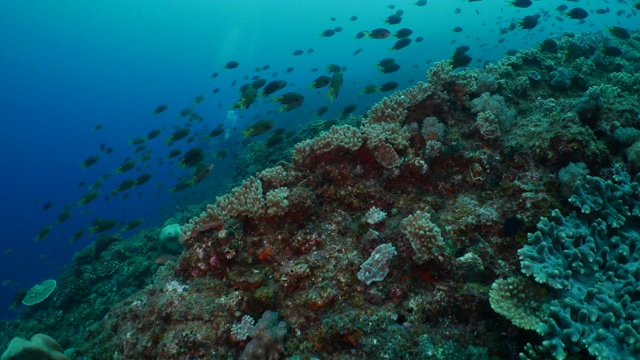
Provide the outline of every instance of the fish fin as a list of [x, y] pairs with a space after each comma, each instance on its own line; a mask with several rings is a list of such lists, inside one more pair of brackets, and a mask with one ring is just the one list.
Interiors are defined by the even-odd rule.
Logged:
[[331, 105], [333, 103], [334, 97], [334, 88], [331, 88], [331, 90], [329, 92], [326, 96], [329, 97]]

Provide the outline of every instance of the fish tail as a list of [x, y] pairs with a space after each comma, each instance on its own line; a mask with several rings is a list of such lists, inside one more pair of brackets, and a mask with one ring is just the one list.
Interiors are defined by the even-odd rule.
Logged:
[[334, 92], [334, 88], [331, 88], [331, 89], [327, 95], [327, 97], [329, 97], [331, 105], [333, 103], [335, 91]]

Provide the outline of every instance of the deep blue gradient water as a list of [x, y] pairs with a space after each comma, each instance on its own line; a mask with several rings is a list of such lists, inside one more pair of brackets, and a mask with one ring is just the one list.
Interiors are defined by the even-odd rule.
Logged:
[[[169, 148], [164, 142], [176, 125], [182, 126], [186, 120], [175, 115], [190, 104], [196, 95], [205, 95], [205, 100], [194, 108], [206, 118], [191, 129], [204, 135], [224, 121], [231, 106], [239, 99], [238, 88], [254, 75], [288, 81], [287, 91], [297, 91], [306, 96], [304, 106], [291, 112], [269, 113], [280, 105], [261, 99], [256, 106], [236, 114], [241, 117], [228, 140], [199, 138], [190, 144], [176, 144], [184, 150], [200, 145], [211, 153], [226, 148], [232, 155], [242, 151], [240, 131], [257, 120], [271, 119], [293, 131], [316, 119], [313, 115], [321, 105], [330, 105], [330, 110], [322, 119], [335, 119], [347, 104], [357, 104], [356, 114], [362, 114], [385, 94], [360, 95], [365, 85], [396, 81], [403, 88], [423, 79], [431, 63], [449, 58], [457, 46], [469, 45], [474, 67], [502, 58], [507, 50], [531, 47], [551, 35], [566, 32], [606, 31], [606, 24], [638, 29], [640, 22], [629, 4], [598, 1], [537, 1], [528, 9], [519, 9], [497, 0], [474, 2], [431, 0], [423, 7], [414, 6], [414, 1], [329, 0], [319, 1], [285, 0], [196, 1], [192, 0], [72, 1], [0, 1], [0, 200], [2, 232], [0, 239], [0, 317], [15, 316], [8, 309], [16, 291], [54, 277], [75, 253], [96, 239], [87, 232], [75, 245], [67, 242], [75, 231], [87, 228], [96, 217], [120, 220], [119, 230], [131, 219], [144, 217], [143, 227], [160, 226], [183, 206], [211, 201], [216, 190], [224, 186], [234, 170], [234, 156], [215, 162], [215, 173], [187, 192], [168, 192], [183, 176], [192, 176], [192, 170], [182, 169], [164, 159]], [[138, 158], [128, 140], [167, 126], [159, 137], [146, 143], [152, 152], [150, 161], [138, 165], [143, 168], [114, 176], [104, 182], [99, 199], [86, 206], [72, 206], [73, 216], [61, 225], [54, 222], [64, 206], [78, 201], [103, 174], [113, 172], [127, 157]], [[394, 40], [353, 39], [359, 31], [384, 27], [394, 32], [405, 26], [413, 30], [412, 38], [423, 36], [425, 41], [391, 53]], [[325, 95], [329, 89], [311, 90], [308, 86], [332, 62], [346, 67], [345, 83], [338, 99], [331, 105]], [[113, 197], [105, 202], [104, 197], [123, 180], [145, 172], [153, 173], [151, 181], [128, 192], [129, 198]], [[592, 10], [609, 7], [608, 14], [591, 14], [583, 24], [567, 18], [554, 9], [562, 3]], [[501, 36], [499, 30], [531, 14], [541, 14], [540, 24], [532, 31], [517, 29]], [[403, 68], [394, 74], [380, 74], [374, 64], [391, 55]], [[88, 156], [100, 154], [101, 144], [114, 149], [113, 154], [102, 154], [97, 164], [85, 170], [79, 164]], [[401, 25], [385, 25], [382, 20], [399, 10], [405, 10]], [[36, 244], [32, 241], [42, 226], [53, 225], [49, 238]], [[344, 30], [327, 39], [319, 35], [323, 30], [340, 26]], [[169, 105], [169, 110], [153, 117], [150, 113], [163, 102]], [[223, 69], [223, 65], [232, 59], [241, 63], [236, 70]], [[54, 203], [48, 211], [41, 210], [46, 202]], [[306, 51], [298, 57], [291, 54], [297, 49]], [[451, 31], [461, 25], [463, 32]], [[268, 65], [269, 70], [255, 71]]]

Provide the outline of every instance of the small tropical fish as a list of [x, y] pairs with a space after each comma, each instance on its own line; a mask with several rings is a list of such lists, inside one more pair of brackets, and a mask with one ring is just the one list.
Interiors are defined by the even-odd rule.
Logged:
[[294, 92], [288, 92], [279, 97], [275, 98], [274, 101], [278, 102], [284, 106], [279, 108], [279, 111], [290, 111], [297, 108], [301, 106], [304, 101], [304, 96], [298, 93]]
[[93, 165], [98, 162], [99, 158], [99, 156], [91, 156], [87, 158], [81, 163], [81, 167], [83, 168], [87, 168]]
[[622, 55], [623, 53], [621, 49], [619, 47], [615, 46], [604, 45], [603, 50], [604, 51], [602, 51], [604, 55], [612, 57], [618, 57]]
[[197, 165], [204, 160], [204, 152], [202, 148], [197, 147], [189, 150], [185, 153], [179, 162], [180, 166], [185, 167], [193, 167]]
[[402, 38], [398, 40], [397, 40], [393, 47], [390, 49], [391, 51], [403, 49], [404, 48], [411, 44], [412, 40], [413, 39], [407, 38]]
[[205, 99], [204, 95], [197, 95], [192, 102], [192, 106], [194, 106], [200, 103]]
[[626, 40], [630, 38], [630, 34], [625, 28], [617, 26], [612, 26], [614, 27], [607, 27], [608, 32], [613, 36], [619, 39]]
[[152, 175], [151, 173], [142, 173], [144, 174], [140, 174], [136, 179], [136, 186], [142, 185], [143, 184], [147, 182], [151, 179]]
[[193, 109], [189, 108], [184, 108], [178, 113], [178, 117], [185, 117], [190, 115], [193, 111]]
[[177, 184], [172, 188], [168, 191], [173, 192], [179, 192], [188, 188], [194, 184], [192, 183], [190, 179], [189, 181], [182, 181]]
[[246, 128], [242, 133], [244, 134], [244, 138], [250, 137], [254, 137], [265, 133], [271, 130], [275, 124], [274, 121], [268, 120], [263, 120], [258, 122]]
[[173, 132], [171, 136], [169, 138], [165, 139], [165, 142], [169, 145], [173, 144], [173, 143], [182, 139], [186, 137], [190, 134], [190, 130], [187, 126], [183, 128], [179, 128]]
[[284, 141], [284, 137], [282, 135], [274, 134], [268, 138], [262, 145], [264, 147], [270, 148], [276, 146], [280, 144]]
[[150, 140], [156, 138], [161, 132], [161, 130], [159, 129], [154, 129], [149, 132], [146, 138], [146, 140]]
[[330, 99], [331, 104], [332, 103], [334, 98], [337, 98], [343, 84], [343, 74], [340, 72], [335, 72], [332, 77], [331, 79], [330, 86], [330, 90], [328, 94], [327, 95]]
[[329, 85], [331, 81], [331, 77], [324, 75], [318, 77], [313, 81], [309, 87], [317, 89], [322, 88]]
[[395, 14], [387, 17], [384, 21], [384, 23], [391, 25], [395, 25], [400, 23], [401, 21], [402, 23], [402, 17], [396, 14]]
[[179, 156], [182, 152], [182, 150], [178, 148], [174, 149], [171, 149], [169, 153], [168, 153], [166, 157], [169, 158], [173, 158]]
[[578, 7], [574, 8], [573, 8], [566, 13], [567, 17], [571, 18], [572, 19], [580, 20], [584, 19], [588, 17], [588, 13], [585, 9]]
[[22, 301], [26, 298], [28, 291], [27, 289], [19, 289], [14, 296], [12, 305], [11, 305], [10, 309], [16, 311], [18, 307], [22, 304]]
[[228, 61], [223, 67], [226, 69], [234, 69], [238, 67], [239, 66], [239, 62], [235, 61]]
[[199, 163], [195, 171], [195, 173], [191, 181], [192, 185], [200, 182], [208, 176], [211, 172], [213, 168], [212, 164]]
[[463, 67], [468, 65], [472, 60], [472, 58], [468, 55], [465, 53], [469, 50], [469, 46], [459, 46], [454, 53], [450, 62], [453, 68]]
[[84, 235], [84, 231], [82, 230], [77, 230], [68, 241], [71, 244], [75, 243], [77, 241]]
[[122, 164], [122, 165], [117, 168], [114, 172], [117, 174], [126, 172], [134, 168], [136, 164], [135, 160], [131, 159], [126, 159]]
[[134, 145], [135, 146], [143, 144], [146, 140], [146, 138], [142, 137], [139, 137], [131, 139], [128, 141], [130, 145]]
[[223, 124], [219, 124], [218, 127], [211, 131], [208, 135], [211, 138], [219, 136], [223, 134], [224, 133], [224, 129]]
[[524, 29], [529, 30], [535, 28], [538, 24], [539, 20], [538, 19], [539, 16], [533, 15], [527, 15], [519, 23], [521, 28]]
[[242, 111], [243, 107], [244, 109], [248, 109], [255, 101], [257, 99], [258, 91], [249, 84], [249, 85], [246, 86], [242, 92], [242, 95], [241, 100], [236, 103]]
[[379, 71], [382, 73], [386, 74], [395, 72], [399, 70], [400, 69], [400, 65], [394, 62], [390, 62], [392, 63], [382, 64], [378, 64], [379, 68], [380, 67]]
[[78, 206], [86, 205], [92, 202], [99, 196], [100, 192], [99, 190], [95, 189], [93, 189], [87, 193], [82, 196], [80, 200], [75, 203]]
[[389, 81], [381, 85], [378, 89], [378, 90], [382, 92], [386, 92], [391, 91], [396, 89], [399, 85], [398, 83], [393, 81]]
[[48, 237], [50, 232], [52, 228], [52, 225], [48, 224], [43, 226], [42, 226], [37, 235], [34, 239], [33, 241], [37, 243], [38, 242], [44, 240]]
[[279, 80], [275, 80], [270, 82], [263, 88], [262, 93], [263, 96], [268, 96], [286, 87], [287, 83], [286, 81]]
[[545, 39], [540, 45], [539, 47], [541, 51], [546, 52], [552, 53], [554, 54], [558, 52], [558, 44], [555, 40], [551, 39]]
[[407, 28], [403, 28], [395, 32], [394, 36], [399, 39], [402, 38], [406, 38], [412, 35], [413, 31], [411, 29]]
[[121, 229], [121, 231], [129, 231], [134, 229], [141, 225], [144, 221], [142, 218], [137, 218], [128, 222], [126, 226]]
[[136, 186], [136, 180], [134, 179], [126, 179], [121, 182], [116, 188], [111, 191], [111, 195], [116, 195], [120, 192], [122, 192], [130, 189]]
[[98, 233], [102, 232], [107, 231], [113, 228], [117, 225], [117, 221], [116, 221], [112, 219], [107, 219], [103, 220], [99, 218], [97, 218], [92, 221], [93, 226], [89, 228], [89, 229], [91, 233], [98, 232]]
[[163, 265], [170, 261], [176, 261], [178, 258], [178, 256], [172, 255], [161, 255], [154, 260], [154, 263], [159, 265]]
[[530, 7], [533, 3], [532, 0], [514, 0], [509, 4], [512, 6], [519, 8], [526, 8]]
[[343, 69], [343, 67], [337, 64], [327, 64], [326, 67], [328, 72], [332, 73], [341, 72]]
[[156, 115], [161, 113], [167, 110], [168, 109], [168, 105], [166, 104], [162, 104], [158, 106], [157, 106], [155, 110], [152, 113], [152, 115]]
[[370, 84], [368, 85], [366, 85], [360, 92], [361, 94], [366, 95], [374, 93], [378, 91], [378, 87], [376, 85]]
[[327, 112], [328, 110], [328, 106], [322, 106], [316, 111], [315, 116], [321, 116]]
[[334, 29], [326, 29], [319, 35], [322, 37], [330, 37], [334, 36], [336, 32], [335, 31]]
[[264, 86], [267, 82], [267, 80], [262, 78], [257, 78], [251, 83], [251, 87], [252, 87], [257, 90], [258, 90]]
[[373, 39], [384, 39], [388, 38], [391, 34], [392, 33], [388, 30], [383, 28], [378, 28], [369, 32], [365, 32], [365, 35]]
[[342, 118], [346, 118], [346, 116], [350, 114], [354, 111], [356, 110], [357, 106], [354, 104], [350, 104], [346, 106], [342, 109], [341, 116]]
[[225, 149], [220, 149], [222, 150], [219, 150], [213, 154], [213, 157], [218, 158], [222, 160], [223, 160], [227, 157], [228, 153], [229, 152]]
[[58, 224], [60, 224], [68, 220], [72, 214], [71, 207], [70, 205], [67, 205], [62, 211], [59, 215], [56, 222]]

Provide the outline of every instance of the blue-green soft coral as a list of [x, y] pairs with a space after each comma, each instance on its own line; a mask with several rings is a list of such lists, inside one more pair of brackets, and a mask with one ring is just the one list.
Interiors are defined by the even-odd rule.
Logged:
[[576, 184], [570, 203], [580, 208], [580, 212], [564, 217], [558, 210], [554, 210], [549, 219], [543, 218], [537, 226], [538, 231], [529, 235], [528, 242], [519, 252], [523, 273], [534, 277], [536, 281], [554, 288], [545, 305], [545, 314], [543, 322], [536, 330], [546, 339], [541, 346], [557, 358], [564, 358], [566, 354], [586, 350], [597, 359], [623, 359], [640, 358], [640, 206], [639, 175], [632, 180], [629, 174], [615, 167], [613, 181], [589, 176], [584, 181]]

